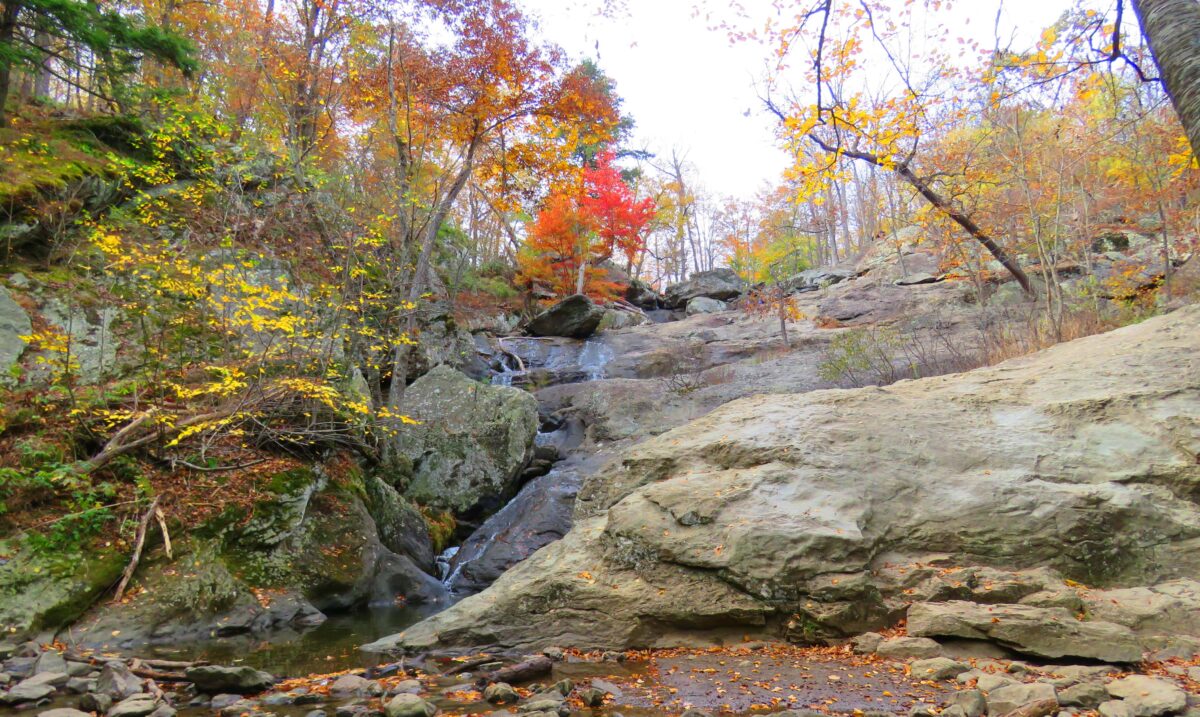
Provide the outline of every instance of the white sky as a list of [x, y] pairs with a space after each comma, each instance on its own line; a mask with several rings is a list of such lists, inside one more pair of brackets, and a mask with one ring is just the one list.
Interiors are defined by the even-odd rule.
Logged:
[[[754, 81], [763, 75], [765, 49], [755, 44], [730, 45], [724, 32], [710, 31], [704, 17], [693, 17], [699, 0], [628, 0], [628, 13], [612, 19], [599, 17], [576, 3], [563, 0], [524, 0], [524, 5], [541, 19], [542, 34], [563, 47], [574, 59], [593, 58], [616, 83], [626, 111], [637, 123], [633, 144], [667, 157], [675, 147], [697, 167], [703, 185], [716, 194], [748, 198], [766, 184], [774, 184], [789, 160], [774, 144], [773, 123], [764, 113], [754, 90]], [[1019, 25], [1021, 37], [1031, 41], [1070, 4], [1069, 0], [1004, 0], [1006, 34]], [[957, 10], [947, 19], [962, 27], [961, 34], [978, 38], [990, 47], [998, 0], [960, 0]], [[748, 12], [767, 15], [771, 0], [741, 0]], [[710, 2], [714, 8], [724, 8], [723, 2]]]

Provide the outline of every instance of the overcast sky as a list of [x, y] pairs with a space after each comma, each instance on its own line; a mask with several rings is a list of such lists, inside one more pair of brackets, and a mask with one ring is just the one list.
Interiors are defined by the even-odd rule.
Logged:
[[[566, 49], [575, 58], [597, 58], [602, 69], [615, 80], [626, 110], [637, 122], [634, 144], [668, 156], [677, 147], [697, 167], [705, 185], [715, 194], [749, 197], [766, 183], [774, 183], [789, 161], [774, 143], [772, 123], [762, 110], [754, 90], [755, 80], [763, 76], [764, 48], [748, 44], [731, 46], [724, 33], [711, 31], [703, 17], [693, 17], [699, 0], [628, 0], [628, 11], [615, 18], [599, 18], [573, 2], [561, 0], [522, 0], [541, 20], [543, 34]], [[1023, 36], [1033, 39], [1067, 7], [1069, 0], [1004, 0], [1004, 33], [1019, 27]], [[960, 0], [959, 9], [950, 19], [956, 26], [956, 34], [976, 37], [990, 45], [999, 0]], [[767, 13], [771, 0], [741, 0], [749, 12]], [[724, 3], [709, 1], [716, 8]]]

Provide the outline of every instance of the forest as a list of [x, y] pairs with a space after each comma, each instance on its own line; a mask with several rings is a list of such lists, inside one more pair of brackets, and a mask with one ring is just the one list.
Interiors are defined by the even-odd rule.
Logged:
[[[684, 20], [656, 31], [720, 38], [753, 101], [743, 126], [782, 158], [783, 171], [732, 191], [709, 158], [738, 153], [746, 137], [716, 137], [703, 149], [643, 130], [641, 79], [613, 71], [637, 43], [587, 47], [554, 27], [634, 29], [646, 7], [614, 0], [70, 0], [0, 0], [0, 629], [0, 703], [51, 717], [200, 714], [423, 717], [476, 714], [894, 714], [912, 717], [1161, 717], [1200, 710], [1200, 311], [1200, 0], [1064, 0], [1055, 20], [1040, 26], [1000, 0], [795, 0], [663, 3]], [[670, 122], [705, 129], [736, 100], [720, 77]], [[642, 69], [665, 87], [674, 82], [665, 63]]]

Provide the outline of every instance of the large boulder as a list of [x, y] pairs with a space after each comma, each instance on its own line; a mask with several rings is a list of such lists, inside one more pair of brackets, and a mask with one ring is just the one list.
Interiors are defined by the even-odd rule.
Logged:
[[746, 284], [732, 269], [720, 268], [696, 273], [683, 282], [667, 287], [663, 303], [669, 308], [682, 308], [692, 299], [702, 297], [724, 301], [732, 300], [740, 296], [746, 290]]
[[534, 439], [538, 430], [537, 402], [529, 393], [515, 388], [482, 384], [447, 366], [439, 366], [412, 384], [406, 391], [403, 409], [417, 424], [403, 426], [394, 440], [399, 451], [411, 464], [411, 474], [405, 479], [404, 494], [420, 504], [462, 515], [478, 515], [493, 512], [516, 490], [518, 476], [532, 456]]
[[596, 331], [604, 317], [604, 309], [583, 294], [577, 294], [565, 298], [534, 317], [528, 327], [528, 332], [534, 336], [557, 336], [580, 339], [589, 337]]
[[[1043, 568], [1038, 580], [999, 586], [946, 585], [934, 600], [960, 599], [955, 590], [995, 602], [1072, 589], [1066, 579], [1102, 588], [1148, 585], [1200, 573], [1200, 507], [1197, 502], [1200, 407], [1200, 307], [1187, 307], [1175, 313], [976, 371], [874, 388], [756, 396], [732, 402], [693, 422], [641, 443], [584, 481], [572, 531], [507, 572], [490, 588], [403, 632], [372, 644], [371, 649], [424, 649], [431, 645], [500, 645], [525, 649], [555, 645], [617, 649], [746, 634], [777, 635], [782, 621], [795, 639], [823, 640], [896, 624], [915, 594], [932, 595], [940, 573], [962, 565], [1011, 570]], [[1121, 649], [1127, 649], [1128, 632], [1112, 631]]]
[[274, 684], [275, 678], [269, 673], [246, 666], [231, 667], [216, 665], [191, 666], [185, 670], [186, 679], [194, 684], [197, 690], [210, 694], [226, 693], [239, 694], [252, 694], [266, 690]]
[[709, 314], [722, 312], [727, 310], [728, 306], [726, 302], [707, 297], [701, 296], [689, 300], [686, 305], [685, 312], [687, 316], [691, 316], [699, 314]]

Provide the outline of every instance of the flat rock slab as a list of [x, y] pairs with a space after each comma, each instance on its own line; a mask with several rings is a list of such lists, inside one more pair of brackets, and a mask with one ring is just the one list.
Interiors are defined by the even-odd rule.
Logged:
[[950, 601], [939, 603], [915, 603], [908, 610], [908, 631], [910, 635], [928, 637], [952, 637], [993, 640], [1020, 652], [1052, 659], [1070, 657], [1117, 663], [1132, 663], [1141, 660], [1143, 651], [1133, 631], [1124, 626], [1101, 621], [1080, 621], [1066, 608], [1041, 608], [1022, 605], [984, 605], [962, 601]]

